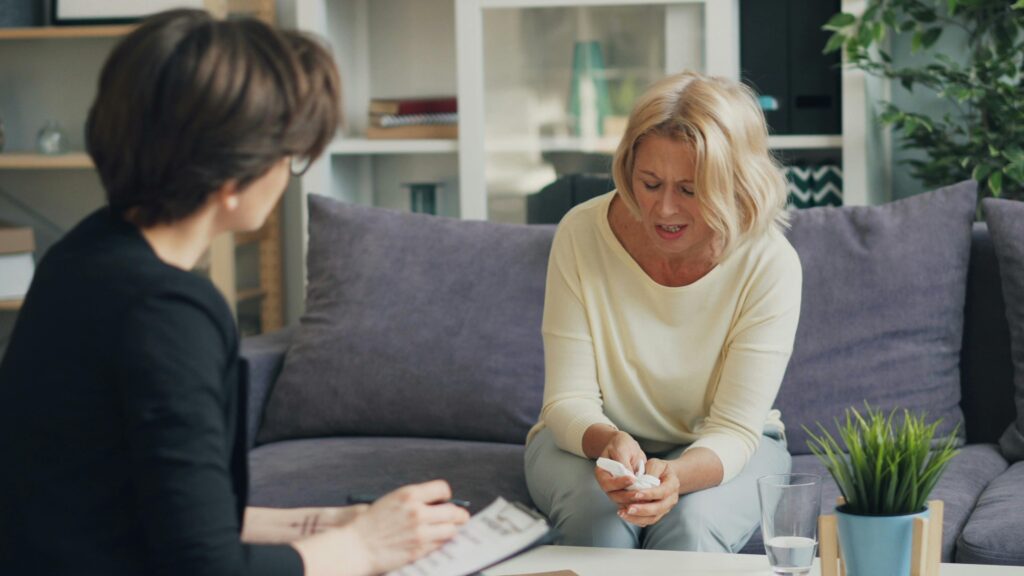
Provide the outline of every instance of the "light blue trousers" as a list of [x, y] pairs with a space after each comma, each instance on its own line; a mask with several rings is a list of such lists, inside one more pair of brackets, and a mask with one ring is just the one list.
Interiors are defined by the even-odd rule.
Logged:
[[[562, 450], [555, 445], [550, 430], [544, 429], [533, 438], [525, 451], [525, 471], [529, 492], [536, 506], [547, 516], [562, 535], [561, 545], [713, 552], [737, 552], [744, 546], [761, 521], [756, 479], [764, 475], [790, 473], [791, 460], [784, 439], [763, 435], [758, 449], [740, 474], [726, 484], [681, 496], [674, 508], [657, 523], [643, 528], [623, 521], [617, 514], [617, 507], [600, 488], [594, 476], [595, 462]], [[648, 455], [668, 460], [676, 458], [683, 452], [684, 446], [664, 454]]]

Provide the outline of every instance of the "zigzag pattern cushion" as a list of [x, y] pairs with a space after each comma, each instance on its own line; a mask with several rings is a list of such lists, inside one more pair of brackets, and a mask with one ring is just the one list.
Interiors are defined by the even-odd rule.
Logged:
[[843, 182], [842, 170], [839, 166], [831, 164], [805, 166], [795, 165], [786, 166], [784, 170], [788, 185], [788, 205], [793, 208], [807, 208], [819, 206], [843, 206], [842, 190]]

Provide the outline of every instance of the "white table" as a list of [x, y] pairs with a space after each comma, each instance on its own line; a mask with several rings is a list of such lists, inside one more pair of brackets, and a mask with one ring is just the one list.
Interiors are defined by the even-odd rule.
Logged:
[[[675, 576], [700, 575], [723, 576], [772, 576], [766, 555], [734, 555], [710, 553], [657, 551], [653, 550], [629, 550], [560, 546], [542, 546], [485, 571], [484, 576], [505, 576], [562, 570], [571, 570], [582, 576], [671, 575]], [[942, 564], [941, 569], [942, 576], [1024, 576], [1024, 567]], [[811, 575], [820, 576], [817, 561]]]

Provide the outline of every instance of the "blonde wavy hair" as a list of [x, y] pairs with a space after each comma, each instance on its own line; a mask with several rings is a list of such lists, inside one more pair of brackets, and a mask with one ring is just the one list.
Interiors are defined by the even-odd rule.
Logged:
[[785, 209], [787, 188], [781, 167], [768, 148], [767, 124], [754, 94], [746, 85], [724, 78], [708, 76], [692, 72], [683, 72], [657, 81], [641, 96], [630, 115], [626, 130], [614, 156], [612, 170], [618, 193], [632, 213], [639, 218], [640, 214], [632, 184], [638, 142], [648, 135], [668, 137], [692, 145], [696, 156], [695, 191], [703, 216], [719, 240], [718, 259], [724, 259], [741, 241], [763, 235], [773, 228], [781, 230], [787, 226], [788, 215]]

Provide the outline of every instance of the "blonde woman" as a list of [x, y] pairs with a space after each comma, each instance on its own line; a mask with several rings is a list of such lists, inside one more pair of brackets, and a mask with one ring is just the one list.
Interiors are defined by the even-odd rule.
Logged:
[[[785, 182], [768, 149], [766, 124], [751, 92], [736, 82], [684, 72], [656, 83], [638, 100], [612, 164], [616, 190], [574, 208], [559, 224], [549, 263], [543, 324], [546, 371], [544, 402], [540, 420], [529, 435], [525, 461], [528, 486], [535, 503], [561, 530], [568, 545], [731, 552], [741, 549], [759, 523], [756, 478], [791, 469], [779, 413], [772, 406], [790, 356], [799, 317], [802, 275], [798, 256], [781, 232], [785, 224]], [[659, 478], [660, 486], [630, 491], [633, 477], [615, 477], [594, 465], [601, 456]]]

